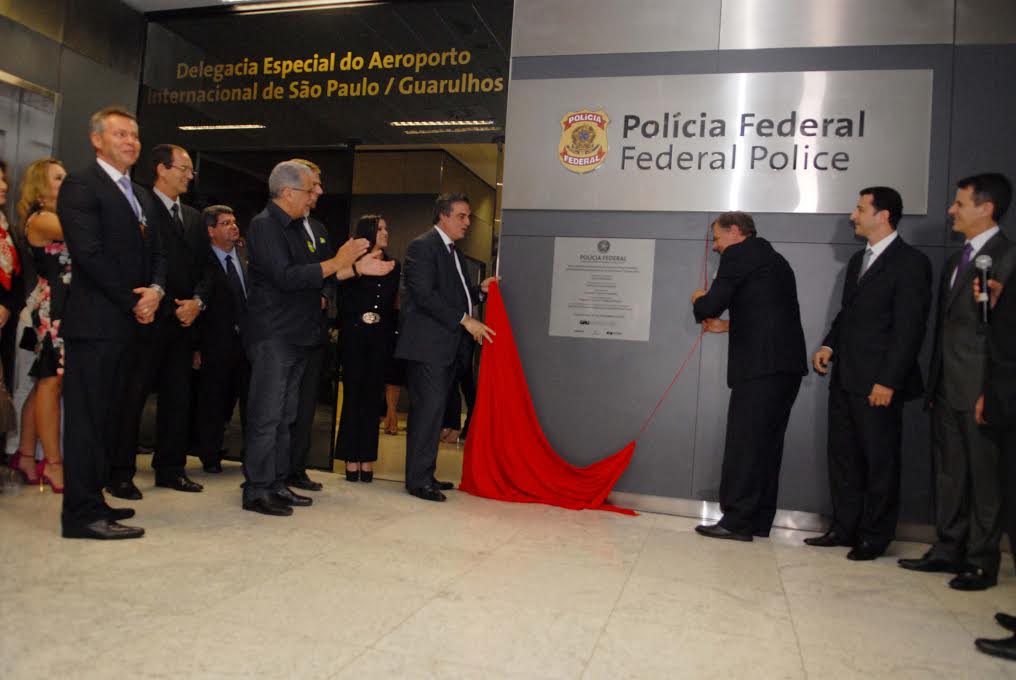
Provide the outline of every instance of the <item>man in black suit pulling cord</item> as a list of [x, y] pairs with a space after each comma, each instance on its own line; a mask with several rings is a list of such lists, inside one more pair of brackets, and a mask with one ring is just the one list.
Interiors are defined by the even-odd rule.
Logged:
[[841, 307], [821, 348], [812, 356], [815, 370], [824, 376], [833, 361], [828, 410], [828, 465], [834, 517], [831, 529], [822, 536], [804, 539], [809, 546], [852, 546], [846, 557], [852, 560], [872, 560], [883, 554], [894, 537], [898, 516], [903, 402], [921, 396], [923, 388], [917, 357], [924, 337], [931, 299], [931, 263], [925, 255], [903, 241], [895, 231], [903, 212], [902, 200], [897, 191], [887, 187], [863, 188], [851, 217], [856, 235], [867, 239], [868, 246], [851, 257], [847, 269]]
[[468, 198], [464, 193], [441, 194], [435, 202], [434, 227], [412, 241], [406, 254], [400, 304], [400, 332], [395, 357], [407, 360], [407, 375], [410, 394], [410, 411], [407, 425], [406, 488], [413, 495], [428, 501], [445, 501], [442, 491], [454, 488], [451, 483], [437, 481], [434, 476], [442, 421], [450, 388], [471, 342], [493, 341], [493, 330], [472, 316], [475, 305], [481, 301], [494, 277], [487, 278], [478, 286], [469, 287], [464, 276], [465, 269], [454, 243], [464, 238], [470, 225], [471, 210]]
[[126, 173], [138, 158], [140, 143], [136, 118], [125, 109], [106, 108], [91, 116], [89, 138], [96, 151], [96, 163], [81, 171], [70, 173], [62, 184], [58, 201], [58, 213], [74, 265], [61, 332], [65, 340], [66, 365], [63, 393], [65, 412], [65, 492], [63, 497], [62, 532], [65, 538], [121, 539], [142, 537], [144, 529], [120, 525], [117, 520], [133, 517], [134, 510], [109, 508], [101, 493], [107, 477], [118, 404], [128, 379], [126, 358], [134, 348], [139, 324], [151, 324], [164, 292], [165, 262], [156, 229], [146, 227], [146, 216], [153, 208], [145, 191], [132, 183]]
[[165, 144], [154, 147], [152, 154], [155, 178], [149, 227], [157, 230], [167, 259], [166, 295], [160, 303], [154, 322], [141, 332], [139, 345], [129, 370], [132, 376], [123, 399], [115, 453], [107, 491], [116, 497], [138, 500], [143, 496], [133, 481], [141, 420], [148, 393], [157, 392], [157, 439], [152, 463], [156, 486], [187, 492], [200, 492], [203, 487], [187, 477], [185, 470], [190, 428], [192, 354], [196, 343], [192, 325], [205, 306], [209, 284], [206, 273], [207, 238], [200, 214], [180, 201], [194, 175], [194, 165], [187, 151], [179, 146]]
[[991, 273], [1004, 281], [1016, 266], [1016, 248], [999, 229], [998, 222], [1006, 211], [1012, 195], [1011, 185], [1003, 175], [991, 173], [960, 179], [949, 214], [953, 219], [953, 230], [965, 236], [965, 247], [948, 260], [941, 276], [935, 339], [926, 398], [931, 411], [932, 451], [935, 474], [936, 542], [920, 559], [899, 559], [900, 567], [917, 571], [957, 573], [948, 585], [957, 590], [981, 590], [996, 584], [1000, 558], [1000, 499], [998, 481], [999, 450], [996, 442], [976, 425], [974, 404], [983, 384], [986, 355], [986, 330], [981, 320], [981, 309], [969, 293], [977, 272], [974, 260], [985, 254], [992, 259]]
[[[764, 239], [758, 236], [751, 216], [742, 212], [721, 213], [712, 225], [714, 251], [721, 255], [716, 277], [708, 292], [699, 289], [692, 296], [695, 318], [710, 332], [729, 332], [727, 382], [731, 390], [719, 498], [724, 517], [715, 525], [698, 525], [696, 532], [710, 538], [752, 541], [754, 536], [768, 537], [776, 509], [785, 432], [802, 377], [807, 373], [806, 354], [794, 273], [787, 261]], [[729, 308], [729, 322], [717, 318]]]
[[320, 262], [308, 247], [303, 222], [315, 190], [312, 171], [304, 165], [287, 160], [275, 166], [269, 178], [270, 202], [251, 222], [247, 235], [249, 280], [246, 348], [252, 367], [248, 408], [242, 508], [268, 515], [292, 515], [292, 506], [310, 506], [313, 499], [295, 494], [284, 484], [290, 472], [291, 428], [295, 420], [300, 383], [304, 372], [309, 348], [319, 341], [321, 312], [321, 288], [326, 278], [335, 275], [343, 279], [361, 275], [386, 275], [395, 265], [368, 255], [358, 262], [368, 249], [367, 239], [349, 240], [333, 258]]

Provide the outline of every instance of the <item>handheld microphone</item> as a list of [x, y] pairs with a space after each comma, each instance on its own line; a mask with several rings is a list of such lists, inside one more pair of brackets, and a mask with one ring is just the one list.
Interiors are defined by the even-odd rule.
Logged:
[[981, 322], [987, 324], [990, 318], [990, 311], [988, 281], [990, 277], [990, 269], [993, 263], [991, 256], [986, 254], [982, 254], [977, 256], [974, 261], [974, 266], [978, 271], [978, 275], [980, 279], [980, 293], [977, 299], [980, 309]]

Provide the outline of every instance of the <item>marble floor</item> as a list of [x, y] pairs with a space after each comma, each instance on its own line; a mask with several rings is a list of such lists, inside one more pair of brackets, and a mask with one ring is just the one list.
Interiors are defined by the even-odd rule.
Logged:
[[463, 678], [467, 679], [784, 678], [1016, 678], [1016, 665], [981, 655], [973, 647], [974, 636], [1002, 636], [991, 617], [997, 609], [1016, 610], [1016, 583], [1008, 557], [1000, 587], [971, 595], [949, 590], [942, 576], [907, 573], [896, 567], [896, 557], [920, 555], [923, 544], [895, 544], [892, 554], [871, 563], [848, 563], [844, 549], [806, 549], [800, 532], [776, 531], [771, 539], [742, 544], [704, 539], [692, 532], [696, 520], [647, 514], [635, 517], [494, 502], [452, 491], [443, 505], [408, 497], [397, 481], [349, 484], [334, 474], [311, 472], [325, 487], [311, 508], [299, 508], [291, 518], [266, 517], [240, 510], [240, 465], [227, 462], [224, 474], [210, 476], [194, 465], [190, 476], [207, 486], [203, 494], [185, 494], [155, 487], [148, 461], [142, 460], [138, 483], [145, 495], [133, 521], [149, 532], [142, 540], [107, 542], [61, 540], [58, 534], [59, 497], [25, 487], [17, 495], [0, 497], [0, 623], [0, 678]]

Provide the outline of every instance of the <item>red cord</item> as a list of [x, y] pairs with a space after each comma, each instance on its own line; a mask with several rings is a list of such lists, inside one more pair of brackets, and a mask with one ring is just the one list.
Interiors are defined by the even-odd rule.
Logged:
[[[659, 409], [667, 398], [671, 390], [700, 345], [706, 331], [701, 330], [694, 344], [684, 359], [670, 383], [641, 427], [636, 437], [636, 441], [640, 438], [656, 415]], [[704, 242], [704, 249], [701, 269], [702, 275], [702, 288], [707, 289], [708, 282], [707, 277], [709, 246], [708, 233]]]

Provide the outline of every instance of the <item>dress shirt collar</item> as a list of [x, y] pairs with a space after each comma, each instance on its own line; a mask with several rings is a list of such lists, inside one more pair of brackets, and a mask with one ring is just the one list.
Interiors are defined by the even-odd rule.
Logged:
[[110, 177], [119, 186], [120, 179], [126, 175], [118, 170], [106, 161], [96, 156], [96, 160], [99, 165]]
[[446, 250], [450, 244], [453, 244], [453, 241], [435, 224], [434, 228], [437, 232], [444, 243]]
[[225, 259], [228, 255], [233, 258], [236, 264], [239, 264], [235, 248], [228, 252], [223, 250], [214, 244], [210, 244], [213, 251], [223, 267], [225, 267]]
[[873, 245], [868, 246], [872, 252], [872, 262], [878, 257], [895, 241], [898, 236], [898, 232], [894, 230], [891, 233]]
[[[176, 205], [180, 206], [179, 197], [175, 200], [171, 199], [158, 189], [153, 186], [153, 192], [165, 206], [168, 212], [172, 215], [172, 206]], [[182, 218], [182, 207], [178, 207], [178, 211]]]
[[986, 243], [1000, 231], [999, 225], [995, 225], [980, 234], [965, 242], [971, 245], [972, 250], [971, 259], [983, 248]]

